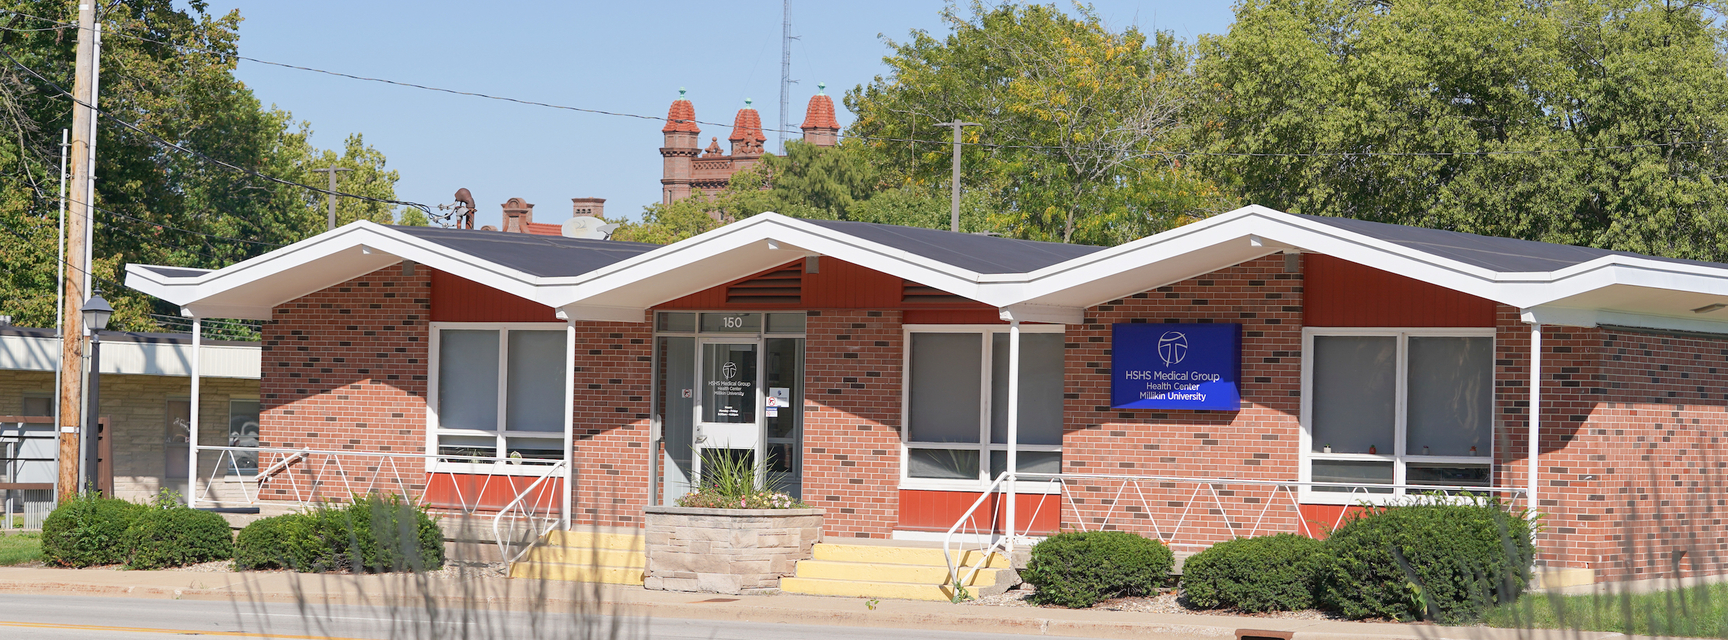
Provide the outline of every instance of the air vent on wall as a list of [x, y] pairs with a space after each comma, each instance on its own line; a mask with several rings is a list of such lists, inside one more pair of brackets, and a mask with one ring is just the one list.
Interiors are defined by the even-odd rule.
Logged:
[[801, 293], [804, 263], [800, 261], [727, 286], [727, 304], [756, 305], [800, 304], [802, 300]]

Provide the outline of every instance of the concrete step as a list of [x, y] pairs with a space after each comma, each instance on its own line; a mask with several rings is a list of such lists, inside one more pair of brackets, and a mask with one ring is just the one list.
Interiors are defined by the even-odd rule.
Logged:
[[617, 568], [633, 568], [640, 569], [645, 567], [645, 552], [637, 550], [605, 549], [536, 546], [525, 554], [519, 562], [524, 563], [538, 563], [563, 564]]
[[781, 592], [810, 595], [920, 600], [948, 602], [952, 598], [948, 587], [936, 584], [919, 584], [899, 582], [879, 582], [793, 577], [781, 578], [780, 586]]
[[516, 562], [511, 565], [510, 574], [512, 578], [534, 579], [631, 585], [639, 586], [643, 584], [644, 572], [642, 568], [609, 567], [535, 562]]
[[[936, 548], [821, 543], [815, 546], [813, 559], [825, 561], [932, 566], [944, 568], [948, 566], [942, 549]], [[999, 553], [993, 553], [986, 559], [981, 551], [973, 550], [957, 554], [955, 560], [960, 566], [1010, 567], [1009, 558]]]
[[577, 529], [569, 531], [554, 530], [542, 542], [545, 546], [593, 549], [626, 550], [634, 550], [640, 552], [645, 549], [644, 538], [640, 533], [624, 532], [594, 531]]
[[[806, 560], [798, 562], [795, 571], [796, 577], [828, 580], [842, 580], [881, 583], [908, 583], [926, 585], [950, 583], [950, 576], [947, 567], [898, 564], [887, 564]], [[999, 580], [1008, 578], [1007, 571], [1003, 569], [984, 568], [977, 571], [969, 582], [967, 586], [996, 586]], [[961, 568], [962, 578], [971, 572], [971, 568]]]

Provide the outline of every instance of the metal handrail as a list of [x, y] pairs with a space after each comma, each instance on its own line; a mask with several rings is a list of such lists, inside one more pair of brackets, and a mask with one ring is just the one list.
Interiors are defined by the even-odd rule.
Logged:
[[[972, 520], [974, 513], [1010, 480], [1044, 480], [1061, 484], [1061, 492], [1078, 514], [1078, 507], [1068, 495], [1068, 481], [1088, 480], [1121, 481], [1125, 491], [1127, 483], [1153, 482], [1195, 484], [1197, 496], [1199, 488], [1225, 484], [1271, 487], [1274, 493], [1281, 489], [1286, 491], [1295, 506], [1300, 507], [1292, 488], [1347, 489], [1346, 495], [1390, 495], [1368, 492], [1372, 490], [1390, 490], [1406, 497], [1418, 497], [1405, 492], [1441, 493], [1462, 492], [1478, 494], [1504, 494], [1516, 499], [1527, 494], [1527, 488], [1435, 485], [1357, 483], [1221, 478], [1202, 478], [1182, 476], [1136, 476], [1130, 475], [1018, 472], [1003, 471], [983, 492], [979, 497], [944, 534], [942, 548], [950, 573], [950, 584], [958, 587], [970, 582], [987, 559], [1000, 548], [1005, 555], [1012, 556], [1017, 539], [1023, 537], [1011, 529], [984, 548], [982, 558], [962, 580], [953, 552], [955, 534]], [[1175, 546], [1175, 535], [1179, 532], [1194, 501], [1191, 497], [1167, 544]], [[1221, 514], [1228, 519], [1216, 489], [1211, 488], [1212, 498]], [[1269, 498], [1260, 515], [1262, 520], [1273, 502]], [[1025, 531], [1029, 535], [1035, 516], [1026, 521]], [[1112, 513], [1123, 492], [1119, 492], [1111, 507]], [[1301, 521], [1305, 531], [1312, 535], [1306, 521]], [[1162, 539], [1162, 533], [1154, 520], [1153, 527]], [[993, 517], [987, 532], [996, 528]], [[1257, 518], [1254, 527], [1256, 532], [1260, 522]], [[1236, 527], [1230, 526], [1233, 536]]]
[[[512, 563], [532, 549], [532, 545], [525, 546], [522, 551], [512, 555], [509, 551], [499, 527], [504, 517], [550, 478], [557, 474], [559, 470], [566, 468], [568, 462], [560, 460], [532, 482], [529, 486], [518, 492], [517, 496], [494, 516], [492, 525], [496, 544], [505, 563]], [[532, 522], [534, 518], [533, 514], [524, 510], [524, 515]]]

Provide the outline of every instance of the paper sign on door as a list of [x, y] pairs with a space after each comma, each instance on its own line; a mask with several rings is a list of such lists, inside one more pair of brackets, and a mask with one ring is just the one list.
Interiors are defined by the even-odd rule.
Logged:
[[790, 397], [789, 388], [783, 387], [770, 387], [768, 395], [765, 400], [766, 417], [776, 417], [778, 408], [790, 406], [789, 395]]

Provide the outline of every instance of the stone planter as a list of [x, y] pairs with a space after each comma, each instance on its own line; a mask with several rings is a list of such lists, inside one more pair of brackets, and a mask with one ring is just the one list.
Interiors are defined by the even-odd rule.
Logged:
[[646, 508], [646, 573], [644, 584], [647, 589], [732, 594], [755, 593], [778, 590], [780, 577], [792, 575], [797, 560], [810, 559], [814, 545], [820, 541], [823, 522], [822, 509], [721, 509], [662, 506]]

